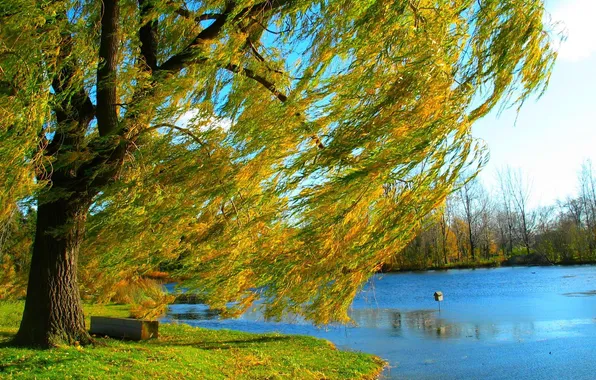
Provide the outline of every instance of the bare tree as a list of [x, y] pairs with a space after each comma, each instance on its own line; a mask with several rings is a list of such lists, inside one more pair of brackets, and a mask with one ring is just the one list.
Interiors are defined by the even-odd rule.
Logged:
[[[578, 175], [578, 193], [552, 205], [530, 209], [528, 202], [531, 194], [529, 182], [520, 171], [506, 168], [498, 172], [498, 191], [494, 191], [489, 196], [477, 179], [462, 179], [454, 192], [448, 196], [444, 207], [426, 218], [425, 226], [417, 239], [412, 242], [401, 259], [404, 264], [419, 268], [431, 264], [437, 267], [448, 264], [450, 259], [454, 261], [473, 261], [480, 257], [489, 260], [494, 253], [493, 243], [497, 240], [504, 257], [510, 257], [509, 263], [565, 264], [594, 262], [596, 258], [596, 174], [590, 161], [585, 161]], [[515, 248], [524, 250], [520, 255], [529, 257], [511, 258]]]
[[496, 225], [494, 216], [495, 210], [487, 192], [486, 191], [482, 191], [480, 199], [481, 204], [478, 220], [478, 242], [480, 250], [484, 257], [486, 259], [490, 258], [491, 253], [491, 248], [493, 241], [495, 226]]
[[484, 189], [476, 177], [471, 179], [463, 181], [457, 193], [457, 198], [459, 202], [461, 218], [465, 223], [466, 227], [467, 247], [470, 256], [472, 260], [476, 260], [475, 252], [478, 247], [479, 234], [482, 215], [486, 212], [488, 201]]
[[589, 255], [593, 257], [596, 246], [596, 175], [592, 166], [592, 162], [588, 160], [582, 164], [582, 166], [579, 177], [579, 196], [578, 201], [580, 204], [583, 211], [584, 218], [587, 235]]
[[448, 241], [449, 227], [451, 222], [452, 208], [451, 204], [453, 199], [449, 196], [445, 205], [441, 211], [439, 222], [440, 233], [441, 243], [441, 252], [443, 257], [443, 261], [446, 266], [449, 262], [448, 257], [447, 247]]
[[497, 219], [501, 241], [501, 247], [505, 256], [511, 256], [513, 252], [514, 238], [514, 231], [516, 215], [514, 211], [513, 202], [509, 189], [508, 190], [506, 175], [504, 171], [500, 169], [497, 174], [499, 185], [499, 197], [500, 201]]
[[528, 179], [525, 180], [521, 170], [514, 170], [508, 167], [504, 170], [498, 173], [501, 183], [501, 187], [508, 196], [513, 208], [519, 217], [519, 221], [518, 225], [520, 237], [528, 255], [530, 254], [531, 240], [535, 223], [536, 215], [528, 209], [528, 203], [531, 193], [531, 186]]

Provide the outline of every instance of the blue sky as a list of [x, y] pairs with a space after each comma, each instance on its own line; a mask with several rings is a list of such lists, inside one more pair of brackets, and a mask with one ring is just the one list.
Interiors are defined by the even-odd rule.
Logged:
[[497, 190], [496, 170], [507, 166], [521, 170], [531, 183], [531, 206], [547, 205], [576, 193], [578, 173], [584, 160], [589, 159], [596, 165], [596, 23], [592, 18], [596, 12], [596, 0], [546, 0], [546, 6], [553, 19], [562, 21], [568, 38], [559, 48], [559, 57], [554, 69], [548, 89], [541, 99], [528, 101], [518, 115], [515, 109], [506, 110], [499, 115], [495, 112], [480, 120], [473, 128], [473, 134], [487, 143], [490, 151], [490, 161], [479, 177], [489, 190]]

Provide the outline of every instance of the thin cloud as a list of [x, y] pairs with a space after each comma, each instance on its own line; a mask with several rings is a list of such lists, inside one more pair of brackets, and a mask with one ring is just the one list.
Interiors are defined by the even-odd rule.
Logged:
[[553, 21], [557, 22], [561, 22], [567, 36], [559, 48], [559, 58], [566, 61], [575, 62], [588, 58], [596, 53], [596, 24], [594, 21], [594, 15], [596, 15], [596, 0], [563, 0], [558, 3], [552, 14]]
[[196, 125], [200, 125], [199, 129], [204, 132], [212, 129], [221, 128], [225, 133], [230, 129], [232, 124], [232, 120], [228, 118], [221, 118], [211, 117], [207, 119], [202, 119], [198, 118], [198, 110], [189, 110], [183, 114], [177, 119], [175, 124], [183, 128], [185, 128], [192, 124]]

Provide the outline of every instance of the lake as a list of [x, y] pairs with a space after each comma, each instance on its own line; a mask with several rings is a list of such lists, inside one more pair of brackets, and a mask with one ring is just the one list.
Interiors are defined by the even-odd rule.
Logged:
[[[391, 379], [427, 378], [456, 379], [560, 379], [564, 378], [585, 379], [596, 378], [596, 266], [574, 266], [570, 267], [523, 267], [398, 273], [377, 275], [368, 283], [354, 301], [351, 314], [357, 326], [336, 326], [320, 329], [298, 318], [276, 322], [265, 322], [258, 311], [249, 311], [237, 319], [222, 320], [203, 305], [171, 305], [165, 321], [177, 321], [203, 327], [219, 329], [223, 328], [254, 332], [274, 332], [311, 335], [331, 340], [338, 348], [373, 353], [390, 362], [384, 376]], [[440, 313], [432, 295], [437, 290], [445, 294]]]

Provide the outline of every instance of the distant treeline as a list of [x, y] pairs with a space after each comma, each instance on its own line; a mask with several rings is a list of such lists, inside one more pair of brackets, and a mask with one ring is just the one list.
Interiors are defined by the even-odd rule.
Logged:
[[596, 263], [596, 176], [590, 161], [583, 164], [578, 176], [578, 192], [576, 196], [561, 200], [550, 206], [530, 210], [528, 203], [531, 193], [528, 179], [522, 176], [521, 172], [508, 168], [498, 173], [498, 188], [488, 192], [476, 178], [463, 183], [448, 199], [445, 206], [428, 215], [418, 236], [403, 250], [395, 255], [384, 267], [384, 271], [511, 265], [539, 265]]

